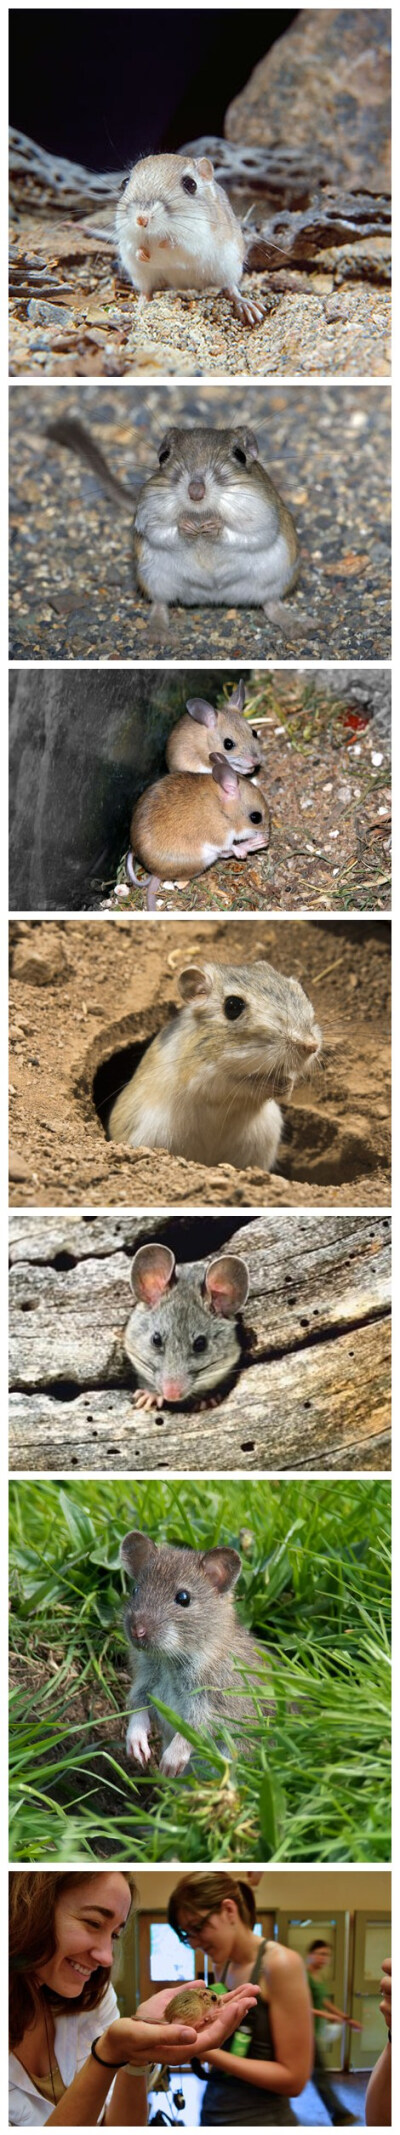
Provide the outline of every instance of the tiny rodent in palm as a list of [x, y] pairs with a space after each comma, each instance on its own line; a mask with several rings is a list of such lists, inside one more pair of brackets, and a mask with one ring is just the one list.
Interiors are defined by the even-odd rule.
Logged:
[[242, 228], [223, 189], [216, 180], [210, 158], [160, 153], [147, 157], [135, 165], [116, 210], [116, 234], [121, 264], [136, 289], [148, 302], [156, 290], [203, 290], [214, 286], [230, 296], [234, 312], [242, 324], [253, 326], [262, 322], [265, 314], [263, 304], [244, 298], [239, 286], [245, 265], [246, 241]]
[[226, 704], [215, 709], [206, 699], [197, 697], [187, 700], [186, 711], [169, 733], [166, 749], [166, 760], [170, 772], [211, 773], [215, 751], [225, 756], [231, 767], [241, 776], [256, 776], [263, 764], [263, 754], [258, 732], [243, 715], [246, 698], [244, 681], [240, 679], [233, 688]]
[[150, 1732], [154, 1723], [162, 1739], [161, 1771], [176, 1776], [190, 1760], [191, 1745], [152, 1705], [156, 1697], [189, 1726], [215, 1734], [220, 1720], [233, 1723], [235, 1728], [254, 1713], [253, 1700], [243, 1685], [243, 1673], [259, 1673], [264, 1656], [248, 1631], [237, 1620], [231, 1593], [242, 1570], [238, 1551], [220, 1546], [203, 1552], [183, 1545], [155, 1544], [148, 1535], [134, 1530], [126, 1535], [121, 1546], [121, 1563], [134, 1582], [123, 1620], [131, 1649], [133, 1678], [130, 1702], [133, 1709], [126, 1736], [127, 1754], [144, 1767], [151, 1759]]
[[205, 1983], [199, 1981], [192, 1987], [179, 1989], [172, 1997], [165, 2010], [165, 2019], [170, 2022], [178, 2021], [187, 2022], [197, 2029], [203, 2028], [211, 2015], [220, 1998], [217, 1993], [206, 1987]]
[[286, 977], [265, 960], [238, 967], [212, 963], [190, 965], [181, 972], [178, 984], [184, 1005], [177, 1017], [168, 1022], [148, 1047], [135, 1073], [112, 1105], [108, 1126], [109, 1138], [135, 1146], [158, 1147], [204, 1164], [229, 1163], [239, 1168], [254, 1165], [271, 1172], [276, 1162], [282, 1130], [282, 1114], [271, 1092], [277, 1091], [289, 1096], [297, 1079], [308, 1073], [321, 1048], [321, 1034], [312, 1006], [297, 978]]
[[256, 780], [239, 776], [227, 759], [215, 753], [208, 766], [213, 776], [184, 772], [170, 773], [146, 790], [135, 805], [130, 830], [131, 847], [126, 860], [127, 880], [137, 886], [134, 864], [135, 856], [147, 871], [146, 901], [149, 909], [154, 909], [159, 882], [178, 877], [177, 887], [181, 887], [223, 858], [242, 859], [268, 845], [270, 820], [268, 805]]
[[170, 603], [262, 606], [269, 620], [289, 632], [305, 619], [283, 605], [284, 598], [297, 581], [299, 565], [299, 546], [293, 518], [258, 456], [258, 444], [253, 432], [247, 429], [169, 428], [160, 446], [157, 471], [142, 482], [134, 475], [139, 500], [111, 473], [97, 445], [79, 422], [64, 418], [47, 427], [49, 437], [85, 459], [115, 504], [133, 513], [133, 539], [136, 582], [153, 605], [157, 625], [166, 628]]
[[198, 1402], [234, 1372], [240, 1360], [241, 1350], [237, 1319], [248, 1293], [248, 1270], [241, 1256], [227, 1253], [216, 1256], [204, 1270], [200, 1268], [197, 1275], [177, 1268], [172, 1250], [157, 1241], [139, 1248], [133, 1259], [130, 1276], [135, 1303], [124, 1331], [124, 1348], [141, 1389], [135, 1398], [137, 1407], [149, 1408], [194, 1400]]

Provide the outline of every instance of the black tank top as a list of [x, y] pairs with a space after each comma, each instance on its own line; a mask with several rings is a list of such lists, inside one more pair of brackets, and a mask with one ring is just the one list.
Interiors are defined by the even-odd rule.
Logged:
[[[232, 2060], [232, 2076], [215, 2068], [207, 2082], [201, 2116], [201, 2126], [224, 2124], [285, 2126], [296, 2125], [296, 2120], [288, 2099], [269, 2088], [262, 2088], [235, 2077], [235, 2056]], [[244, 2027], [249, 2035], [248, 2059], [274, 2061], [276, 2057], [271, 2028], [268, 2003], [260, 1997], [246, 2015]], [[260, 1944], [250, 1978], [252, 1983], [259, 1984], [263, 1960], [267, 1945], [264, 1938]], [[231, 2052], [234, 2034], [224, 2041], [224, 2052]], [[221, 1976], [224, 1984], [228, 1965]]]

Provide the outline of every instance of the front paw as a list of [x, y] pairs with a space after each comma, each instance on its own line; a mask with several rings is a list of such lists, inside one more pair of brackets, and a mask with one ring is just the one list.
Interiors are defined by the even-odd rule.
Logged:
[[158, 1408], [162, 1406], [162, 1396], [145, 1389], [138, 1389], [131, 1397], [133, 1406], [149, 1412], [152, 1408]]
[[167, 1776], [176, 1777], [184, 1770], [190, 1759], [191, 1751], [190, 1744], [180, 1735], [176, 1734], [163, 1753], [160, 1763], [160, 1770]]
[[129, 1724], [126, 1736], [126, 1752], [129, 1758], [136, 1762], [144, 1769], [151, 1760], [151, 1750], [148, 1731], [149, 1723], [144, 1717], [140, 1719], [136, 1714]]

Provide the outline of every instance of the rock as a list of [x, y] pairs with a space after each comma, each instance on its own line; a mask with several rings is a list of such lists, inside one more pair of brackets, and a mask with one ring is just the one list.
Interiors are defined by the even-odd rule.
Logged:
[[38, 986], [50, 985], [64, 978], [69, 966], [69, 960], [63, 941], [59, 941], [48, 946], [45, 952], [26, 947], [23, 943], [17, 943], [13, 959], [13, 977], [22, 982]]
[[224, 129], [227, 139], [266, 146], [282, 142], [320, 154], [329, 180], [368, 188], [375, 193], [390, 190], [390, 11], [386, 9], [304, 9], [256, 67], [244, 89], [227, 110]]

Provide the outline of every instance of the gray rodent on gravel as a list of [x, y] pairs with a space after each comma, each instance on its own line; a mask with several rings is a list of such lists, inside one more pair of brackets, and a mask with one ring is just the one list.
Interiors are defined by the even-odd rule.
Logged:
[[203, 1552], [183, 1546], [156, 1545], [147, 1534], [134, 1530], [126, 1535], [121, 1546], [121, 1562], [134, 1582], [123, 1620], [129, 1641], [133, 1678], [130, 1702], [133, 1709], [126, 1736], [127, 1755], [144, 1768], [152, 1758], [150, 1735], [154, 1725], [162, 1739], [161, 1771], [170, 1776], [179, 1776], [190, 1760], [191, 1744], [152, 1704], [156, 1697], [188, 1725], [218, 1737], [219, 1723], [225, 1721], [237, 1737], [239, 1725], [242, 1750], [246, 1750], [246, 1726], [256, 1715], [251, 1689], [252, 1680], [258, 1706], [261, 1697], [265, 1714], [274, 1710], [268, 1675], [268, 1656], [237, 1619], [231, 1594], [242, 1569], [238, 1551], [220, 1546]]
[[136, 495], [113, 475], [96, 443], [80, 423], [67, 417], [48, 425], [47, 436], [84, 458], [113, 502], [133, 516], [133, 545], [136, 583], [152, 603], [154, 622], [166, 629], [170, 603], [197, 604], [261, 605], [269, 620], [285, 633], [304, 626], [305, 617], [285, 605], [285, 596], [296, 584], [299, 567], [299, 546], [293, 518], [259, 459], [257, 439], [250, 429], [170, 428], [163, 437], [158, 456], [158, 470], [146, 479], [134, 476]]
[[139, 1248], [133, 1259], [130, 1276], [135, 1303], [124, 1331], [124, 1347], [141, 1390], [134, 1398], [136, 1406], [148, 1409], [193, 1400], [199, 1402], [234, 1371], [240, 1359], [241, 1349], [237, 1325], [237, 1317], [248, 1293], [248, 1271], [243, 1259], [229, 1252], [215, 1257], [204, 1271], [200, 1268], [197, 1276], [182, 1269], [177, 1273], [174, 1255], [170, 1248], [155, 1242]]

